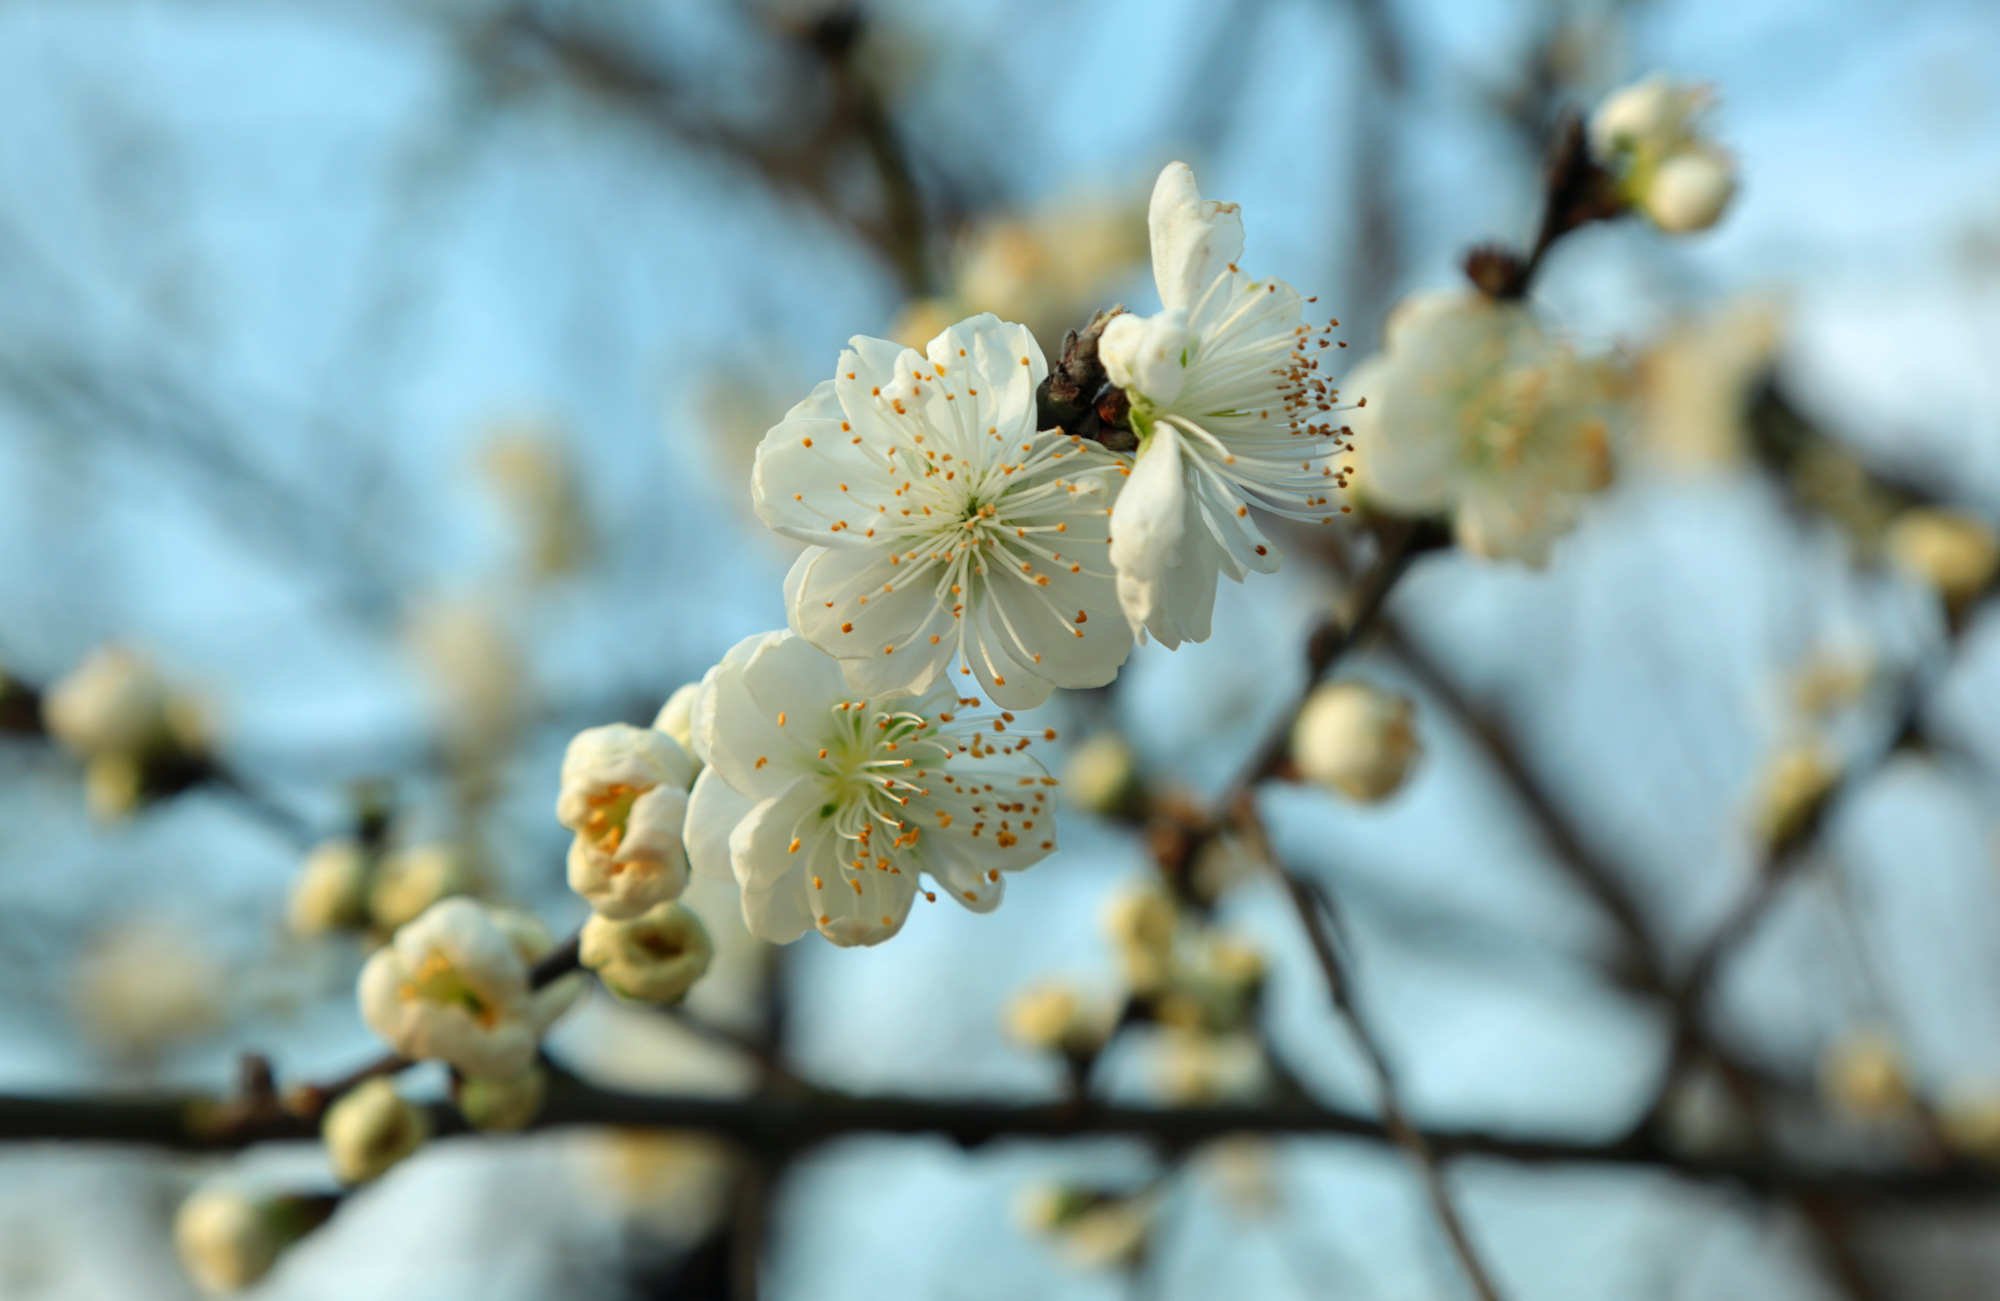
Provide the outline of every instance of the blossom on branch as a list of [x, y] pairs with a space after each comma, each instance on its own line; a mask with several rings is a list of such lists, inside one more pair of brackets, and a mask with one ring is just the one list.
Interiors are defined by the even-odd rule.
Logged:
[[529, 989], [529, 965], [550, 948], [547, 932], [526, 915], [486, 907], [462, 896], [442, 900], [396, 933], [391, 943], [370, 957], [359, 978], [358, 995], [364, 1021], [398, 1053], [413, 1060], [441, 1059], [468, 1076], [511, 1076], [533, 1058], [540, 1036], [581, 991], [573, 975], [535, 992]]
[[1727, 153], [1700, 134], [1700, 119], [1713, 99], [1707, 87], [1682, 84], [1659, 73], [1612, 93], [1590, 118], [1589, 135], [1592, 153], [1616, 175], [1623, 196], [1664, 231], [1683, 233], [1707, 229], [1719, 220], [1735, 192], [1735, 165]]
[[1208, 638], [1219, 574], [1240, 582], [1249, 572], [1276, 572], [1282, 556], [1251, 518], [1250, 507], [1301, 521], [1328, 522], [1343, 509], [1332, 502], [1348, 475], [1335, 461], [1347, 449], [1334, 390], [1318, 373], [1318, 352], [1331, 344], [1327, 331], [1305, 325], [1298, 291], [1280, 281], [1252, 279], [1237, 268], [1244, 237], [1237, 205], [1204, 200], [1186, 163], [1172, 163], [1158, 177], [1149, 212], [1153, 266], [1163, 310], [1149, 317], [1121, 313], [1105, 324], [1097, 349], [1107, 374], [1130, 402], [1129, 423], [1141, 443], [1127, 483], [1113, 511], [1111, 551], [1121, 606], [1136, 636], [1146, 630], [1168, 647]]
[[419, 1149], [430, 1135], [430, 1122], [424, 1111], [398, 1093], [391, 1079], [377, 1078], [365, 1081], [340, 1097], [328, 1109], [322, 1121], [322, 1137], [333, 1171], [343, 1184], [355, 1185], [372, 1180]]
[[1000, 904], [1005, 873], [1028, 868], [1056, 848], [1054, 813], [1047, 789], [1057, 784], [1026, 751], [1031, 739], [1006, 729], [1013, 715], [977, 715], [978, 698], [958, 698], [942, 680], [918, 695], [856, 694], [836, 664], [794, 633], [775, 632], [747, 638], [705, 677], [694, 712], [695, 746], [706, 764], [690, 798], [686, 838], [694, 871], [739, 882], [746, 925], [759, 938], [784, 944], [815, 928], [838, 946], [873, 945], [899, 931], [927, 873], [957, 902], [977, 913]]
[[695, 983], [706, 973], [714, 956], [714, 946], [697, 913], [679, 904], [668, 901], [631, 920], [612, 920], [598, 915], [586, 923], [581, 934], [580, 964], [596, 972], [606, 987], [625, 998], [667, 1004], [681, 1003]]
[[1415, 731], [1415, 706], [1408, 698], [1357, 680], [1328, 683], [1313, 690], [1300, 710], [1291, 732], [1291, 755], [1302, 776], [1362, 803], [1380, 803], [1400, 790], [1421, 750]]
[[568, 884], [602, 916], [627, 919], [678, 896], [686, 887], [688, 871], [681, 838], [688, 795], [698, 764], [667, 731], [616, 724], [587, 729], [571, 740], [562, 765], [557, 811], [560, 822], [575, 833], [568, 854]]
[[1096, 687], [1110, 682], [1130, 651], [1131, 638], [1121, 621], [1107, 553], [1107, 513], [1121, 479], [1119, 460], [1094, 443], [1056, 431], [1037, 431], [1036, 389], [1048, 372], [1042, 352], [1027, 329], [981, 314], [940, 332], [924, 353], [860, 335], [851, 340], [835, 374], [770, 430], [758, 451], [752, 486], [758, 514], [773, 530], [809, 545], [785, 581], [789, 623], [808, 642], [840, 660], [852, 690], [865, 694], [927, 691], [955, 666], [998, 706], [1023, 709], [1041, 703], [1055, 687]]
[[1554, 539], [1575, 526], [1582, 499], [1610, 483], [1610, 425], [1618, 410], [1616, 376], [1606, 364], [1582, 360], [1567, 346], [1548, 338], [1526, 305], [1469, 292], [1419, 294], [1401, 305], [1388, 321], [1383, 352], [1363, 363], [1346, 382], [1366, 397], [1352, 419], [1360, 465], [1359, 490], [1371, 505], [1396, 514], [1452, 513], [1458, 545], [1478, 555], [1544, 564]]

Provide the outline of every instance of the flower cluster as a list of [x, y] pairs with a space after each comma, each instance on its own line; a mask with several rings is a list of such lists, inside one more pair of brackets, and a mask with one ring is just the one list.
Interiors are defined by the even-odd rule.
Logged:
[[1707, 229], [1720, 219], [1736, 189], [1735, 167], [1727, 153], [1700, 134], [1700, 120], [1711, 100], [1706, 87], [1684, 85], [1658, 73], [1609, 96], [1592, 116], [1589, 125], [1590, 145], [1599, 161], [1613, 170], [1624, 198], [1663, 230], [1678, 233]]

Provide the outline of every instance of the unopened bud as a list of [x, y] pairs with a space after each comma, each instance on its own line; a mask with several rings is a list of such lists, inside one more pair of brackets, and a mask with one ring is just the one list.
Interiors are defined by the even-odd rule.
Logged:
[[410, 922], [444, 898], [471, 892], [473, 882], [463, 854], [453, 846], [442, 844], [425, 844], [392, 851], [384, 856], [370, 894], [370, 912], [377, 927], [391, 932]]
[[346, 1185], [355, 1185], [374, 1179], [416, 1151], [430, 1135], [430, 1123], [424, 1111], [400, 1095], [391, 1080], [378, 1078], [366, 1081], [344, 1094], [330, 1106], [322, 1123], [322, 1138], [335, 1174]]
[[1311, 692], [1292, 729], [1292, 757], [1300, 772], [1309, 780], [1334, 788], [1360, 803], [1382, 802], [1400, 789], [1421, 750], [1415, 731], [1415, 707], [1409, 699], [1360, 681], [1330, 683]]
[[1735, 171], [1726, 158], [1711, 150], [1691, 149], [1672, 155], [1659, 163], [1641, 197], [1641, 205], [1659, 228], [1672, 233], [1688, 233], [1708, 229], [1720, 220], [1736, 190]]
[[696, 754], [692, 737], [692, 710], [694, 702], [699, 694], [700, 684], [696, 682], [683, 685], [671, 694], [658, 713], [652, 727], [673, 737], [691, 757]]
[[1877, 1030], [1860, 1030], [1841, 1039], [1829, 1048], [1820, 1065], [1821, 1091], [1834, 1106], [1845, 1113], [1861, 1120], [1882, 1120], [1903, 1113], [1911, 1102], [1911, 1093], [1900, 1060], [1891, 1041]]
[[456, 1100], [460, 1111], [474, 1128], [486, 1131], [512, 1131], [525, 1129], [540, 1115], [547, 1093], [547, 1072], [538, 1064], [533, 1064], [515, 1076], [487, 1078], [474, 1077], [464, 1080], [459, 1087]]
[[1141, 791], [1133, 752], [1122, 736], [1111, 730], [1090, 736], [1070, 752], [1062, 774], [1062, 788], [1065, 794], [1079, 806], [1104, 815], [1115, 815], [1132, 811]]
[[1177, 908], [1171, 898], [1155, 887], [1143, 887], [1125, 892], [1114, 899], [1106, 915], [1107, 930], [1124, 965], [1127, 982], [1134, 993], [1153, 994], [1165, 984], [1172, 971], [1174, 945], [1178, 922]]
[[1937, 590], [1951, 609], [1961, 609], [1990, 586], [2000, 568], [2000, 542], [1991, 526], [1975, 516], [1948, 509], [1916, 508], [1903, 512], [1890, 526], [1883, 542], [1886, 552], [1896, 564]]
[[714, 955], [713, 943], [697, 914], [674, 901], [657, 905], [634, 919], [618, 921], [595, 914], [582, 929], [580, 955], [582, 965], [595, 971], [607, 988], [628, 999], [668, 1004], [679, 1003], [706, 972]]
[[1799, 744], [1783, 749], [1769, 761], [1760, 781], [1758, 794], [1753, 810], [1753, 823], [1762, 842], [1773, 851], [1784, 850], [1800, 837], [1814, 821], [1840, 775], [1817, 745]]
[[369, 914], [369, 855], [359, 843], [345, 838], [320, 843], [308, 853], [294, 881], [288, 907], [288, 922], [295, 935], [308, 936], [364, 926]]
[[331, 1210], [324, 1199], [258, 1196], [221, 1184], [199, 1189], [182, 1202], [175, 1216], [174, 1234], [176, 1249], [184, 1269], [201, 1290], [213, 1295], [234, 1293], [250, 1286], [267, 1274], [285, 1250], [324, 1220]]

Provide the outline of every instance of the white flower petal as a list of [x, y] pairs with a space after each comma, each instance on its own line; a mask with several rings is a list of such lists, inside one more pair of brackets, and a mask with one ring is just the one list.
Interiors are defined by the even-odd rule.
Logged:
[[1149, 223], [1155, 279], [1164, 308], [1192, 309], [1208, 285], [1240, 258], [1243, 247], [1243, 233], [1238, 205], [1203, 200], [1191, 168], [1183, 162], [1170, 163], [1157, 178], [1149, 208]]
[[1128, 313], [1117, 316], [1104, 327], [1099, 342], [1099, 356], [1111, 381], [1163, 408], [1180, 397], [1187, 375], [1188, 354], [1193, 341], [1185, 307], [1177, 307], [1144, 318]]
[[1118, 599], [1136, 637], [1161, 605], [1159, 586], [1167, 570], [1180, 564], [1180, 546], [1186, 523], [1186, 497], [1181, 464], [1181, 439], [1171, 425], [1157, 428], [1139, 456], [1113, 510], [1110, 558], [1116, 570]]
[[737, 792], [711, 767], [704, 770], [697, 779], [690, 796], [683, 834], [687, 856], [694, 871], [704, 876], [720, 880], [735, 880], [729, 853], [729, 837], [734, 828], [757, 802]]

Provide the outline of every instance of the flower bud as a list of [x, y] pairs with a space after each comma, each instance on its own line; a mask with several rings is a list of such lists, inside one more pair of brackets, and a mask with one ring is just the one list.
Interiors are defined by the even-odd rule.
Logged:
[[430, 1137], [430, 1121], [423, 1110], [401, 1096], [388, 1078], [366, 1080], [337, 1099], [327, 1111], [322, 1123], [322, 1138], [334, 1172], [344, 1185], [355, 1185], [370, 1181], [415, 1152]]
[[1753, 810], [1753, 824], [1761, 840], [1773, 853], [1789, 847], [1811, 824], [1840, 776], [1818, 746], [1798, 743], [1782, 750], [1767, 763]]
[[1165, 985], [1172, 971], [1174, 943], [1178, 925], [1177, 909], [1172, 899], [1157, 888], [1147, 886], [1130, 890], [1113, 899], [1106, 916], [1107, 930], [1123, 962], [1127, 982], [1134, 993], [1150, 995]]
[[1062, 773], [1063, 791], [1075, 803], [1096, 813], [1111, 816], [1134, 811], [1141, 793], [1136, 764], [1131, 749], [1122, 736], [1112, 730], [1094, 734], [1071, 750]]
[[668, 1004], [679, 1003], [706, 972], [714, 955], [713, 943], [696, 913], [677, 903], [667, 901], [633, 919], [621, 921], [594, 915], [582, 929], [580, 956], [583, 966], [595, 971], [606, 986], [624, 998]]
[[1414, 730], [1415, 709], [1410, 699], [1355, 680], [1324, 685], [1311, 692], [1292, 730], [1292, 757], [1299, 770], [1309, 780], [1334, 788], [1360, 803], [1373, 803], [1386, 799], [1400, 789], [1421, 749]]
[[383, 857], [370, 894], [370, 911], [376, 925], [386, 931], [398, 930], [445, 898], [471, 892], [474, 882], [464, 855], [455, 847], [444, 844], [424, 844], [391, 851]]
[[1009, 1035], [1023, 1046], [1040, 1051], [1059, 1052], [1074, 1058], [1090, 1058], [1102, 1049], [1112, 1029], [1112, 1016], [1108, 1008], [1091, 1000], [1072, 987], [1058, 984], [1042, 984], [1025, 989], [1011, 1000], [1004, 1012], [1004, 1022]]
[[43, 703], [44, 721], [50, 734], [80, 757], [121, 755], [136, 759], [157, 746], [169, 733], [167, 687], [144, 658], [119, 646], [107, 645], [94, 650], [49, 692]]
[[700, 693], [700, 682], [692, 682], [683, 685], [671, 694], [661, 708], [652, 724], [654, 728], [671, 736], [691, 758], [696, 758], [692, 735], [692, 709]]
[[1049, 1239], [1072, 1264], [1083, 1269], [1130, 1265], [1143, 1254], [1152, 1223], [1151, 1199], [1143, 1197], [1123, 1197], [1105, 1191], [1072, 1185], [1042, 1185], [1026, 1190], [1018, 1203], [1017, 1216], [1024, 1230]]
[[174, 1234], [176, 1249], [184, 1269], [202, 1290], [215, 1296], [246, 1289], [267, 1274], [285, 1250], [326, 1218], [331, 1208], [319, 1199], [288, 1197], [258, 1197], [231, 1187], [215, 1185], [199, 1189], [182, 1202], [175, 1216]]
[[1168, 1100], [1178, 1105], [1206, 1105], [1253, 1101], [1263, 1094], [1269, 1081], [1268, 1065], [1255, 1034], [1245, 1031], [1218, 1034], [1175, 1028], [1164, 1033], [1159, 1044], [1158, 1069], [1161, 1089]]
[[514, 1076], [466, 1079], [459, 1086], [456, 1101], [461, 1113], [474, 1128], [485, 1131], [512, 1131], [526, 1129], [540, 1114], [546, 1097], [548, 1084], [547, 1074], [539, 1064], [533, 1064]]
[[1953, 611], [1961, 609], [1991, 586], [2000, 565], [2000, 540], [1987, 522], [1966, 513], [1947, 509], [1917, 508], [1905, 511], [1889, 526], [1883, 547], [1894, 562], [1914, 576], [1934, 587]]
[[1945, 1141], [1956, 1152], [1991, 1164], [2000, 1164], [2000, 1091], [1989, 1084], [1958, 1084], [1947, 1091], [1938, 1108], [1939, 1125]]
[[1687, 113], [1686, 93], [1667, 77], [1656, 73], [1610, 94], [1590, 117], [1588, 131], [1592, 151], [1601, 159], [1609, 159], [1622, 150], [1634, 149], [1646, 142], [1669, 139], [1680, 132]]
[[303, 937], [364, 926], [369, 916], [369, 855], [359, 843], [345, 838], [321, 842], [308, 853], [294, 881], [288, 908], [288, 921], [292, 932]]
[[81, 956], [75, 983], [78, 1019], [94, 1040], [119, 1057], [142, 1062], [153, 1061], [178, 1046], [218, 1030], [225, 1018], [225, 975], [219, 964], [190, 934], [159, 919], [118, 923], [94, 938]]
[[1708, 229], [1721, 218], [1735, 192], [1736, 176], [1727, 159], [1712, 150], [1690, 149], [1665, 158], [1654, 171], [1642, 198], [1642, 206], [1658, 227], [1670, 233], [1688, 233]]
[[1110, 380], [1121, 388], [1135, 391], [1157, 406], [1169, 405], [1178, 397], [1186, 381], [1188, 353], [1195, 339], [1187, 324], [1186, 309], [1172, 309], [1145, 318], [1128, 312], [1117, 316], [1105, 325], [1099, 341], [1099, 357]]
[[1880, 1120], [1896, 1116], [1910, 1107], [1911, 1094], [1902, 1064], [1892, 1042], [1878, 1031], [1864, 1029], [1846, 1036], [1831, 1045], [1820, 1064], [1820, 1084], [1823, 1095], [1839, 1110], [1860, 1120]]

